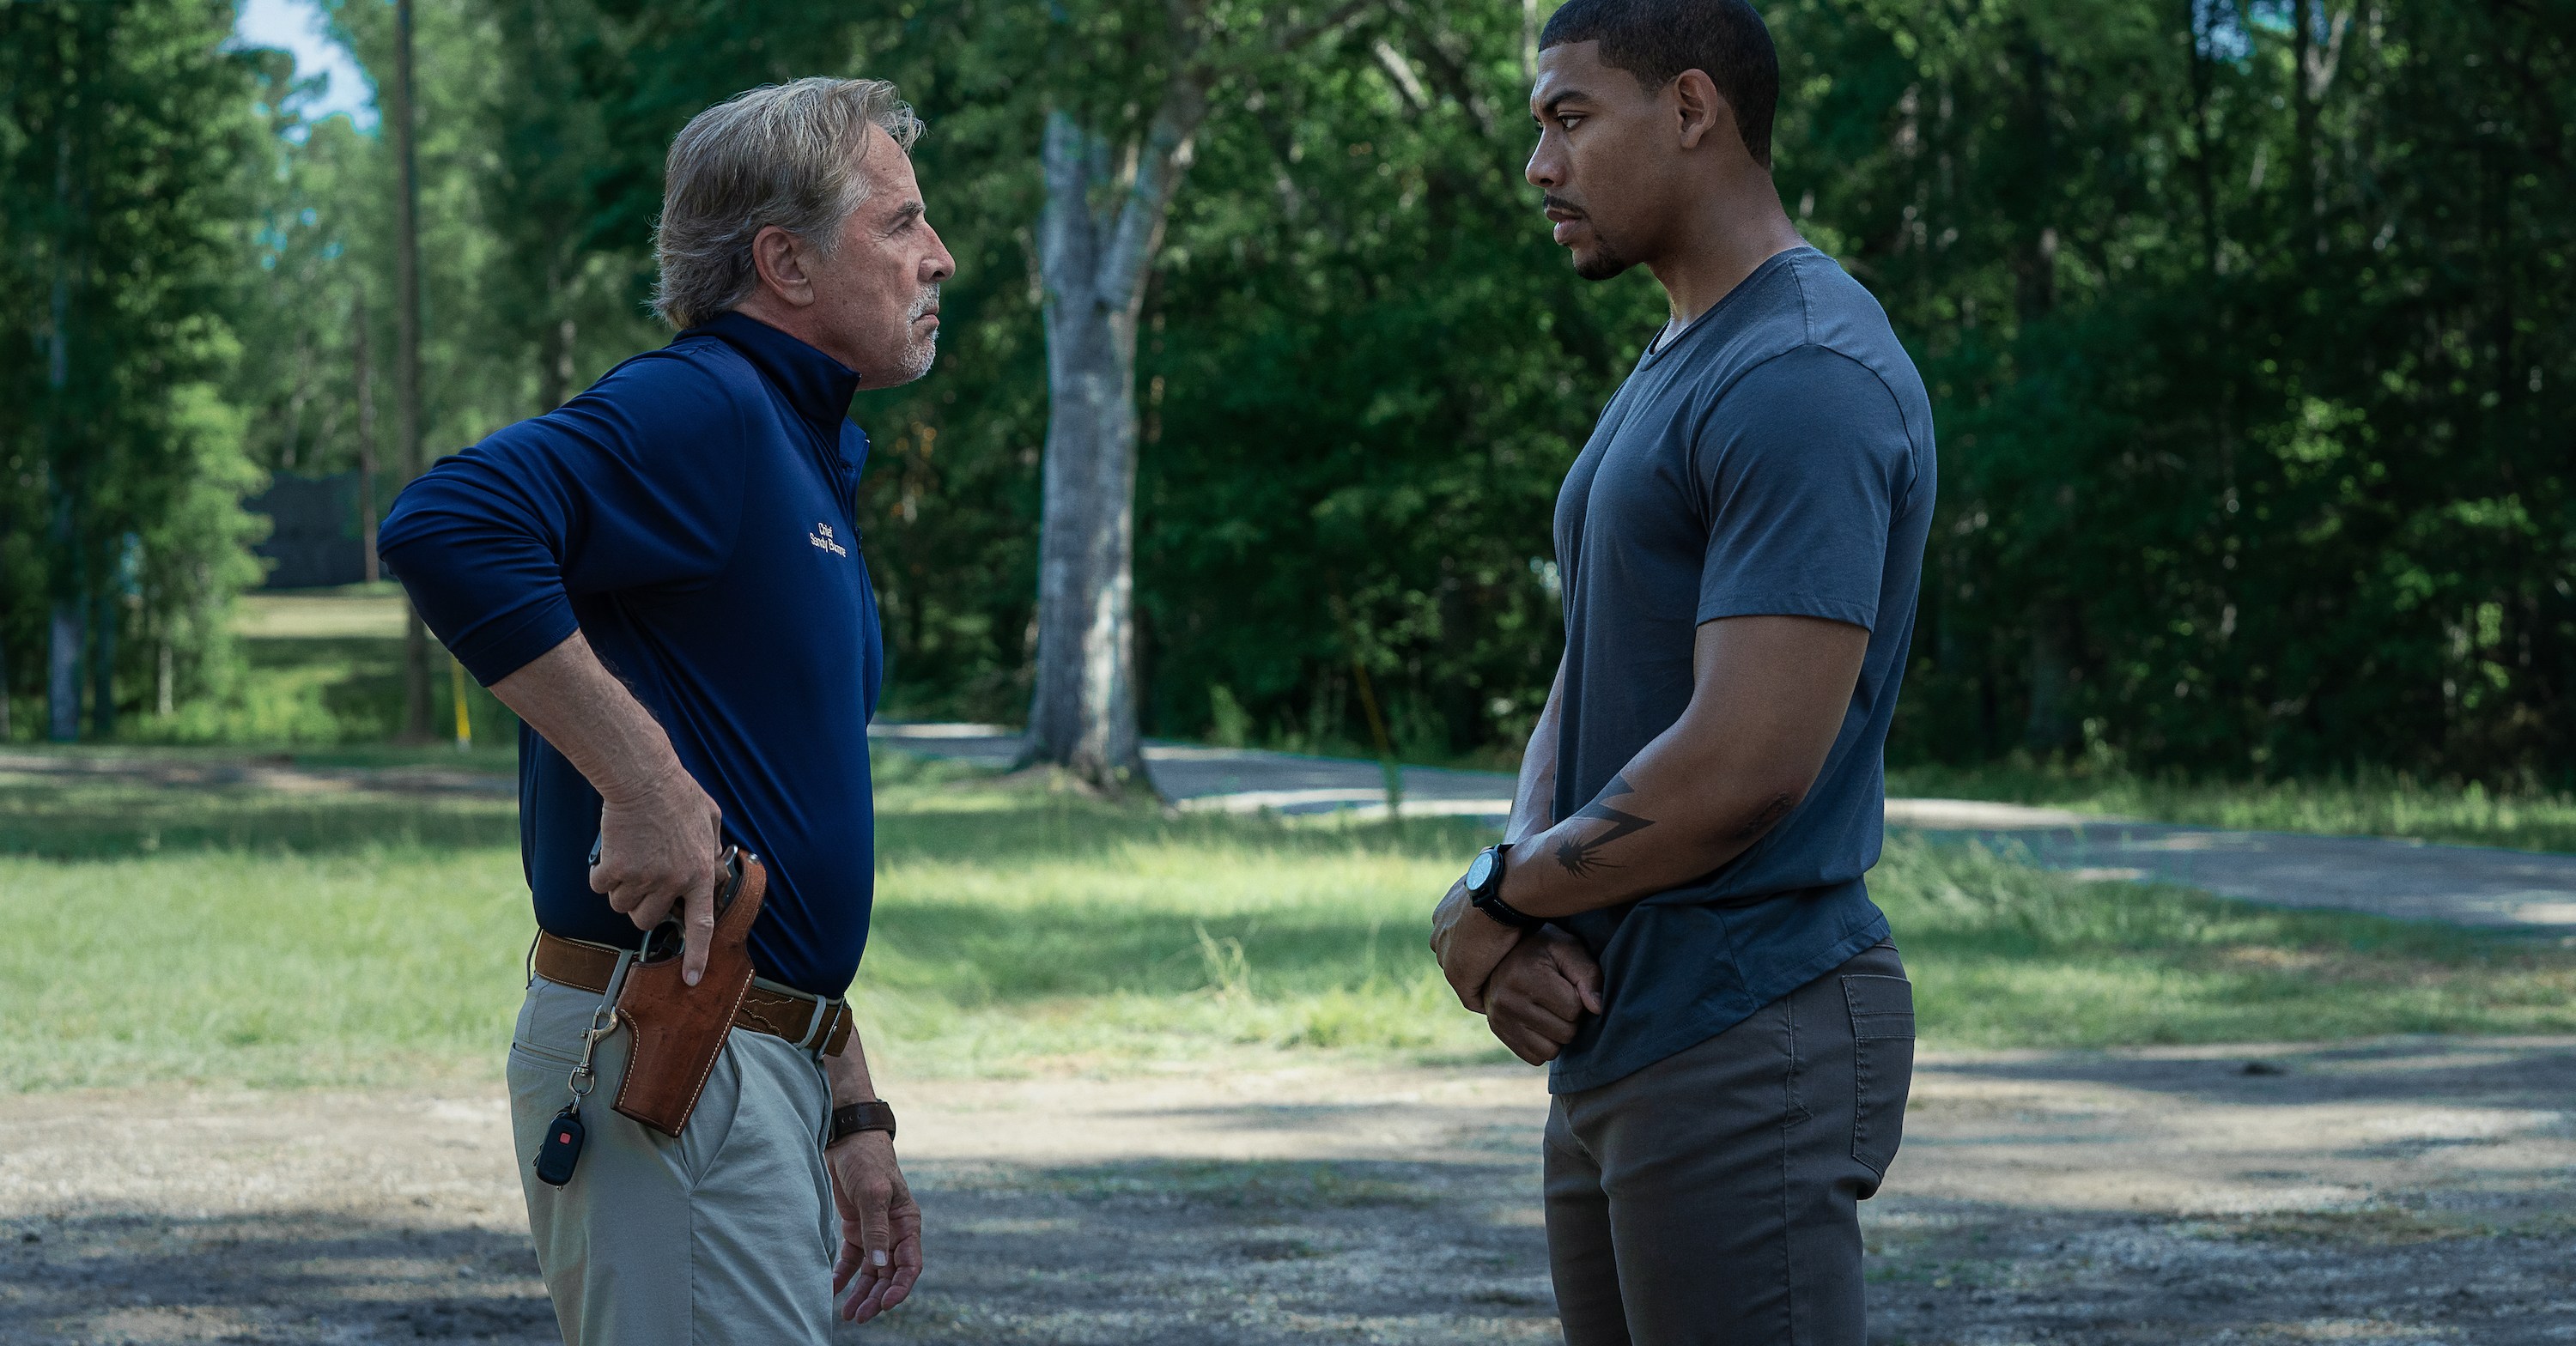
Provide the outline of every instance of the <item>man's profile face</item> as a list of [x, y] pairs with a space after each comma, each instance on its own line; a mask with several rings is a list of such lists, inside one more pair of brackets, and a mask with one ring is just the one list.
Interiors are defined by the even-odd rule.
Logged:
[[872, 126], [857, 169], [869, 183], [868, 196], [844, 221], [830, 257], [812, 262], [817, 314], [837, 351], [857, 353], [862, 387], [891, 387], [925, 375], [935, 358], [940, 284], [954, 273], [955, 263], [929, 222], [909, 156], [881, 129]]
[[1577, 275], [1595, 281], [1620, 275], [1640, 258], [1660, 231], [1677, 124], [1665, 115], [1664, 98], [1646, 89], [1635, 75], [1602, 62], [1597, 41], [1553, 45], [1539, 53], [1529, 108], [1541, 133], [1524, 175], [1543, 192], [1543, 211], [1554, 224], [1554, 240], [1571, 251]]

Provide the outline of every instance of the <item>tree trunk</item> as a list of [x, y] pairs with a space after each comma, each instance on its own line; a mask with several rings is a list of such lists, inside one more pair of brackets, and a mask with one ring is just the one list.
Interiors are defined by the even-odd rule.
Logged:
[[78, 740], [81, 699], [81, 671], [86, 629], [83, 574], [74, 526], [74, 503], [69, 485], [58, 473], [54, 482], [53, 556], [61, 571], [56, 577], [50, 616], [47, 689], [48, 737], [58, 743]]
[[[538, 397], [538, 413], [543, 414], [559, 407], [569, 398], [574, 366], [573, 348], [577, 338], [577, 325], [573, 318], [565, 317], [547, 326], [541, 339]], [[560, 286], [550, 286], [548, 290], [560, 300]]]
[[83, 647], [83, 600], [70, 451], [62, 399], [69, 383], [68, 329], [71, 277], [70, 135], [67, 128], [58, 133], [56, 208], [58, 233], [50, 295], [50, 330], [47, 360], [48, 411], [52, 458], [49, 479], [54, 498], [51, 531], [52, 604], [50, 617], [47, 690], [48, 736], [57, 743], [75, 741], [78, 736], [81, 655]]
[[102, 742], [110, 740], [115, 732], [116, 710], [114, 684], [119, 608], [123, 597], [119, 577], [112, 575], [106, 583], [94, 587], [93, 599], [95, 610], [90, 634], [92, 643], [90, 722], [93, 738]]
[[2294, 134], [2293, 195], [2303, 197], [2312, 238], [2312, 250], [2320, 254], [2326, 249], [2321, 226], [2321, 201], [2317, 154], [2317, 109], [2310, 96], [2315, 0], [2292, 0], [2293, 56], [2291, 75]]
[[[398, 195], [396, 216], [398, 452], [405, 482], [422, 472], [422, 392], [417, 160], [412, 1], [396, 0], [394, 132], [398, 166]], [[405, 740], [426, 743], [432, 736], [430, 694], [430, 641], [407, 597], [404, 663]]]
[[2060, 598], [2041, 601], [2032, 608], [2027, 676], [2030, 700], [2023, 738], [2024, 749], [2044, 757], [2067, 753], [2081, 746], [2080, 727], [2075, 715], [2075, 685], [2080, 677], [2075, 658], [2078, 641], [2077, 612], [2072, 604]]
[[78, 739], [80, 699], [80, 654], [83, 641], [82, 603], [76, 598], [57, 598], [52, 605], [48, 670], [48, 736], [55, 742], [72, 742]]
[[1124, 148], [1125, 173], [1118, 173], [1110, 144], [1060, 108], [1048, 116], [1042, 150], [1047, 195], [1038, 235], [1048, 341], [1050, 414], [1045, 453], [1035, 689], [1030, 713], [1028, 757], [1063, 766], [1094, 787], [1119, 788], [1141, 781], [1133, 618], [1134, 491], [1138, 441], [1134, 378], [1136, 339], [1146, 277], [1207, 103], [1206, 76], [1187, 67], [1171, 81], [1142, 141]]
[[354, 366], [353, 373], [357, 405], [357, 451], [360, 480], [358, 491], [365, 581], [373, 584], [381, 579], [377, 546], [376, 443], [370, 336], [364, 290], [360, 288], [354, 297], [352, 317]]

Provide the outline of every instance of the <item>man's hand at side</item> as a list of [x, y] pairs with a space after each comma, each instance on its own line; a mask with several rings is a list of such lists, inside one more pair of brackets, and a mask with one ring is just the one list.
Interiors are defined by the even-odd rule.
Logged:
[[1546, 1065], [1575, 1036], [1583, 1016], [1601, 1012], [1600, 967], [1576, 939], [1550, 928], [1525, 937], [1507, 952], [1486, 985], [1486, 1013], [1492, 1033], [1512, 1052], [1530, 1065]]
[[[896, 1161], [891, 1133], [867, 1130], [845, 1136], [825, 1150], [842, 1227], [842, 1246], [834, 1268], [833, 1293], [845, 1319], [866, 1322], [906, 1300], [922, 1271], [921, 1216]], [[854, 1032], [839, 1055], [822, 1058], [835, 1106], [879, 1100], [861, 1040]]]
[[897, 1163], [891, 1138], [885, 1132], [869, 1131], [849, 1135], [826, 1151], [842, 1226], [842, 1246], [834, 1268], [833, 1293], [845, 1319], [863, 1323], [906, 1300], [922, 1270], [921, 1216]]
[[1479, 1014], [1485, 1011], [1487, 981], [1503, 958], [1522, 938], [1522, 932], [1499, 922], [1473, 907], [1462, 877], [1435, 908], [1430, 945], [1448, 981], [1464, 1007]]

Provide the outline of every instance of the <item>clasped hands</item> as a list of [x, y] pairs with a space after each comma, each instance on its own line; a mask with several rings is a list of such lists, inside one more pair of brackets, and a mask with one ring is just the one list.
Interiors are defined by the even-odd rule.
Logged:
[[1454, 885], [1435, 910], [1430, 943], [1446, 978], [1466, 1009], [1486, 1015], [1490, 1031], [1519, 1058], [1532, 1065], [1547, 1064], [1573, 1039], [1583, 1015], [1601, 1012], [1600, 969], [1579, 941], [1552, 927], [1525, 933], [1496, 921], [1472, 907], [1463, 880]]

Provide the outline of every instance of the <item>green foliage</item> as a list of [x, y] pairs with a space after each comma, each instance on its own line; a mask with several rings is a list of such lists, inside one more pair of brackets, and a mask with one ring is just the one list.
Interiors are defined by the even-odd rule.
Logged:
[[2576, 405], [2576, 171], [2576, 51], [2562, 6], [2363, 7], [2321, 0], [1957, 7], [1811, 1], [1773, 9], [1795, 95], [1781, 123], [1783, 194], [1812, 235], [1872, 285], [1920, 356], [1940, 414], [1944, 496], [1896, 751], [1917, 758], [1969, 760], [2025, 745], [2042, 755], [2108, 743], [2139, 765], [2270, 776], [2371, 762], [2413, 770], [2566, 779], [2576, 757], [2563, 708], [2576, 683], [2576, 528], [2566, 427]]
[[[1787, 68], [1778, 178], [1799, 225], [1878, 293], [1935, 388], [1946, 486], [1896, 756], [1950, 762], [2111, 744], [2140, 766], [2270, 776], [2369, 764], [2482, 777], [2563, 779], [2576, 759], [2562, 707], [2576, 669], [2576, 512], [2566, 492], [2576, 367], [2575, 177], [2566, 164], [2576, 89], [2566, 30], [2521, 7], [2403, 13], [2323, 3], [1939, 7], [1812, 0], [1769, 7]], [[1518, 179], [1523, 28], [1508, 11], [1385, 7], [1223, 89], [1176, 209], [1146, 313], [1138, 579], [1149, 727], [1196, 735], [1240, 706], [1261, 741], [1366, 744], [1357, 668], [1426, 757], [1523, 733], [1555, 663], [1548, 516], [1556, 479], [1657, 314], [1644, 277], [1587, 287], [1568, 276]], [[882, 434], [870, 526], [899, 641], [898, 706], [1011, 718], [1018, 704], [1042, 381], [1025, 247], [1035, 115], [992, 89], [1007, 52], [966, 24], [911, 23], [872, 52], [871, 70], [904, 78], [934, 118], [921, 165], [962, 270], [939, 374], [862, 412]]]
[[[529, 922], [509, 796], [273, 791], [0, 773], [0, 919], [21, 937], [0, 944], [0, 1089], [189, 1081], [269, 1085], [416, 1081], [422, 1072], [493, 1073], [520, 989]], [[870, 1050], [901, 1075], [1093, 1068], [1323, 1050], [1417, 1061], [1503, 1060], [1480, 1021], [1457, 1007], [1422, 946], [1424, 912], [1481, 837], [1457, 823], [1351, 824], [1164, 814], [898, 756], [880, 756], [882, 879], [858, 996]], [[2533, 941], [2322, 912], [2269, 910], [2174, 889], [2072, 881], [1972, 849], [1896, 840], [1873, 880], [1916, 978], [1924, 1039], [1933, 1046], [2108, 1046], [2165, 1042], [2319, 1039], [2397, 1032], [2568, 1031], [2576, 1022], [2576, 954]]]
[[[1554, 488], [1598, 405], [1648, 332], [1656, 295], [1641, 276], [1604, 288], [1576, 282], [1555, 253], [1521, 178], [1524, 16], [1509, 9], [1368, 7], [1289, 54], [1252, 61], [1215, 90], [1148, 294], [1138, 361], [1142, 451], [1137, 503], [1139, 631], [1148, 729], [1191, 736], [1215, 729], [1298, 748], [1376, 747], [1364, 702], [1374, 696], [1390, 739], [1409, 755], [1438, 757], [1527, 731], [1554, 673], [1557, 635], [1548, 523]], [[988, 71], [1002, 51], [937, 27], [889, 44], [875, 70], [905, 79], [933, 120], [918, 158], [961, 272], [947, 302], [954, 342], [931, 380], [884, 398], [878, 461], [868, 487], [880, 579], [901, 644], [894, 703], [905, 710], [1016, 718], [1024, 702], [1038, 454], [1045, 435], [1044, 377], [1027, 231], [1037, 208], [1031, 164], [1041, 102], [1023, 90], [996, 104]], [[1074, 27], [1107, 18], [1076, 8]]]
[[186, 694], [222, 671], [222, 606], [258, 573], [243, 552], [255, 529], [236, 504], [261, 476], [242, 451], [243, 419], [223, 390], [242, 353], [231, 319], [255, 249], [249, 221], [268, 161], [253, 99], [274, 92], [283, 70], [257, 55], [221, 52], [232, 7], [192, 0], [107, 5], [59, 2], [0, 5], [0, 326], [12, 334], [13, 354], [0, 362], [0, 691], [17, 735], [43, 729], [26, 693], [41, 689], [48, 640], [66, 629], [93, 678], [102, 660], [114, 677], [96, 683], [91, 724], [113, 720], [115, 709]]
[[[1785, 61], [1777, 178], [1799, 226], [1878, 294], [1934, 388], [1945, 489], [1893, 756], [1913, 763], [2116, 756], [2138, 770], [2281, 778], [2361, 766], [2565, 788], [2576, 765], [2576, 517], [2566, 425], [2576, 422], [2576, 33], [2552, 5], [2366, 8], [2341, 0], [1928, 6], [1880, 0], [1782, 0], [1766, 7]], [[1138, 636], [1149, 730], [1374, 749], [1366, 703], [1407, 756], [1489, 753], [1527, 731], [1557, 657], [1549, 514], [1558, 477], [1661, 311], [1650, 280], [1574, 281], [1519, 176], [1533, 10], [1361, 4], [1281, 51], [1255, 50], [1277, 8], [1228, 0], [1208, 10], [1228, 55], [1148, 289], [1139, 362]], [[894, 652], [893, 710], [1014, 720], [1025, 706], [1046, 389], [1033, 245], [1038, 129], [1051, 102], [1113, 130], [1146, 114], [1180, 48], [1166, 7], [1129, 0], [994, 4], [480, 0], [419, 8], [429, 443], [450, 450], [546, 405], [662, 335], [642, 315], [664, 146], [695, 111], [754, 84], [820, 72], [894, 77], [932, 122], [917, 155], [935, 221], [959, 259], [938, 372], [858, 405], [876, 446], [861, 505]], [[304, 117], [277, 53], [219, 54], [220, 6], [11, 4], [0, 131], [11, 330], [44, 335], [56, 261], [75, 262], [72, 388], [49, 399], [40, 360], [1, 362], [0, 667], [23, 701], [37, 679], [45, 598], [118, 571], [128, 531], [142, 546], [142, 639], [122, 645], [121, 699], [143, 698], [160, 644], [174, 645], [180, 698], [225, 686], [216, 614], [244, 574], [225, 501], [264, 469], [334, 471], [354, 462], [360, 327], [390, 366], [390, 164], [373, 135]], [[385, 68], [392, 10], [378, 0], [329, 0], [335, 25], [369, 69]], [[49, 540], [59, 433], [91, 463], [70, 551]], [[84, 192], [57, 191], [62, 126], [73, 126]], [[118, 116], [66, 117], [75, 88]]]

